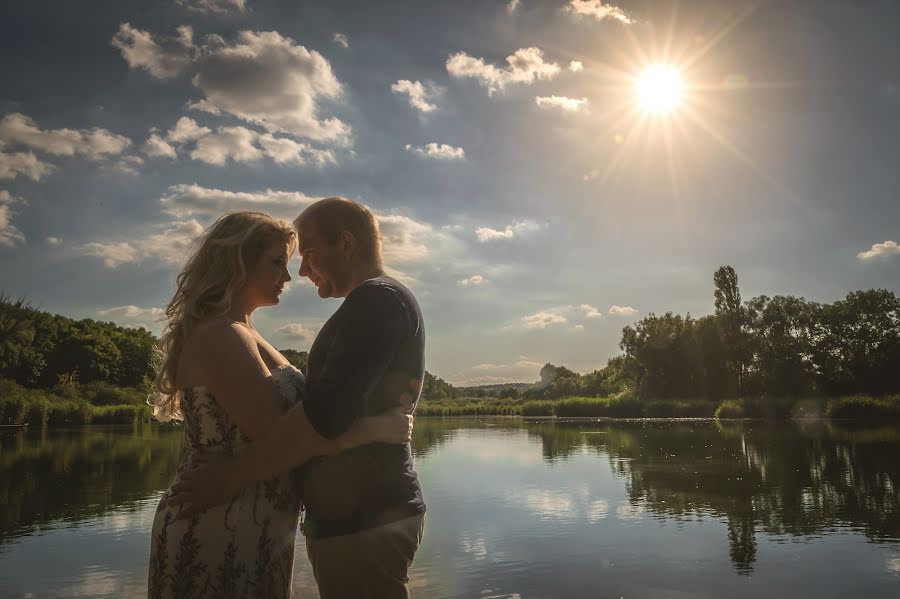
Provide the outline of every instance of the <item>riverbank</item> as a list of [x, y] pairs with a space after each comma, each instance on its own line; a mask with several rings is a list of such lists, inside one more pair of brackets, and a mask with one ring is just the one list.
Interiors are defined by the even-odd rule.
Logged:
[[463, 398], [435, 401], [423, 400], [415, 411], [418, 416], [500, 416], [654, 418], [753, 418], [774, 419], [797, 418], [864, 419], [900, 420], [900, 395], [876, 397], [858, 395], [832, 398], [755, 398], [714, 401], [699, 399], [682, 399], [644, 400], [623, 395], [608, 397], [571, 397], [554, 400], [504, 400], [492, 398]]
[[27, 424], [32, 426], [98, 424], [130, 424], [151, 419], [151, 409], [146, 403], [147, 392], [136, 388], [122, 388], [103, 383], [95, 383], [48, 389], [28, 389], [10, 380], [0, 379], [0, 425], [18, 425]]

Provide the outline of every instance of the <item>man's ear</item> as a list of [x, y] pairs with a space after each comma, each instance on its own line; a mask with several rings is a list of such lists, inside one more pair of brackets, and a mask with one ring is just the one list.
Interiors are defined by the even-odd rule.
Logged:
[[338, 245], [344, 255], [349, 258], [355, 251], [357, 244], [355, 237], [349, 230], [345, 230], [340, 232], [338, 239]]

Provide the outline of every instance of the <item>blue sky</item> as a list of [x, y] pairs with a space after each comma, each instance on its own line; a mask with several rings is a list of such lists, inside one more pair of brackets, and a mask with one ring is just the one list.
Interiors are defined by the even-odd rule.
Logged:
[[[428, 326], [427, 369], [455, 383], [532, 381], [547, 360], [582, 372], [602, 366], [617, 350], [622, 327], [651, 312], [712, 312], [712, 270], [729, 263], [738, 271], [744, 296], [787, 293], [830, 302], [854, 289], [877, 287], [900, 291], [900, 168], [900, 5], [892, 1], [702, 2], [629, 1], [319, 2], [248, 0], [4, 2], [0, 10], [0, 287], [54, 312], [159, 329], [154, 323], [192, 238], [222, 212], [255, 208], [290, 219], [316, 198], [339, 194], [366, 202], [381, 218], [388, 266], [419, 296]], [[304, 349], [338, 303], [318, 299], [311, 285], [295, 280], [279, 307], [258, 312], [255, 323], [277, 346]], [[671, 111], [649, 113], [639, 103], [636, 82], [648, 65], [667, 64], [681, 73], [684, 95]]]

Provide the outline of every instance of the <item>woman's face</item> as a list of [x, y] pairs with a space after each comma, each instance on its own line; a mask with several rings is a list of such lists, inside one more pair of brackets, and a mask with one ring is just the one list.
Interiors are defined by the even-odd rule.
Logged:
[[266, 306], [277, 305], [285, 283], [292, 280], [287, 267], [290, 259], [289, 245], [280, 241], [276, 241], [267, 245], [254, 264], [248, 271], [245, 289], [249, 299], [257, 306]]

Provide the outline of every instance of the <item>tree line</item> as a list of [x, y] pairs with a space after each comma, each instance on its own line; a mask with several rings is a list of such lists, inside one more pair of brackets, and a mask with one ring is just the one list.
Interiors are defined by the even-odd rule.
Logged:
[[900, 393], [900, 299], [891, 291], [880, 289], [850, 292], [845, 298], [831, 303], [820, 303], [789, 295], [759, 296], [742, 302], [737, 275], [732, 266], [722, 266], [713, 273], [714, 313], [700, 318], [668, 312], [658, 315], [653, 313], [622, 330], [621, 354], [610, 359], [605, 367], [583, 374], [548, 363], [540, 370], [540, 380], [525, 390], [511, 386], [478, 393], [466, 392], [430, 375], [425, 378], [424, 398], [440, 400], [462, 397], [490, 397], [514, 400], [555, 399], [575, 396], [604, 397], [625, 393], [640, 399], [692, 399], [833, 397], [851, 395], [884, 395]]

